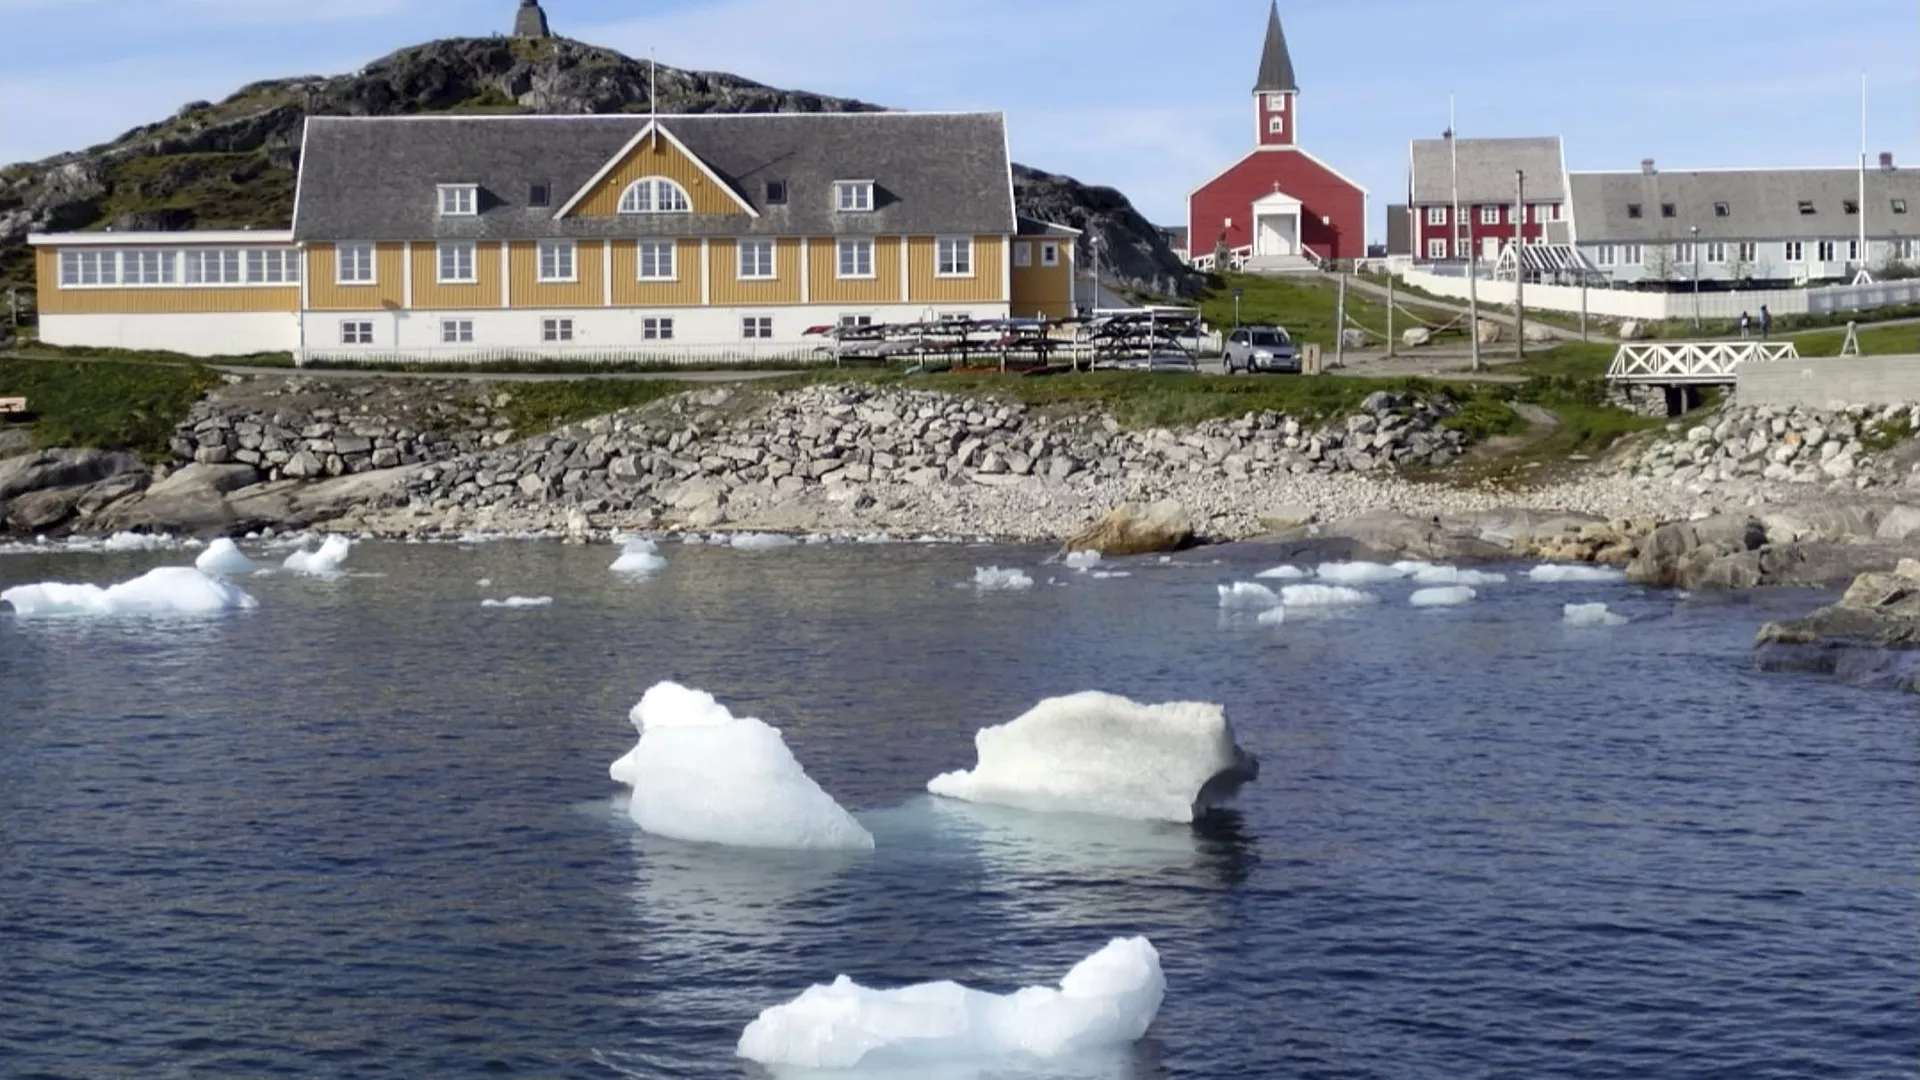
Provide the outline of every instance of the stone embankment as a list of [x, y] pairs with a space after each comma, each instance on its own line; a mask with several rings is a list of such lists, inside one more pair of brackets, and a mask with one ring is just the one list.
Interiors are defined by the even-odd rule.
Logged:
[[1838, 602], [1797, 620], [1767, 624], [1758, 634], [1754, 652], [1755, 663], [1764, 670], [1810, 672], [1835, 676], [1846, 682], [1865, 687], [1920, 691], [1920, 560], [1901, 559], [1891, 572], [1861, 573]]
[[1728, 409], [1705, 421], [1678, 424], [1682, 437], [1657, 441], [1631, 466], [1631, 474], [1642, 479], [1678, 483], [1759, 480], [1791, 485], [1844, 484], [1861, 490], [1886, 480], [1873, 474], [1873, 451], [1896, 444], [1920, 429], [1920, 406], [1850, 407], [1833, 411], [1767, 407]]

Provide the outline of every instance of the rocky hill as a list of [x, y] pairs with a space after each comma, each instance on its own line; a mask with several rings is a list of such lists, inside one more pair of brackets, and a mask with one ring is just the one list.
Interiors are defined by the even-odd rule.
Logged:
[[[290, 219], [302, 124], [307, 115], [398, 115], [422, 113], [641, 113], [649, 108], [649, 65], [613, 51], [565, 39], [447, 39], [401, 50], [349, 75], [293, 78], [250, 84], [220, 103], [190, 102], [168, 119], [134, 129], [110, 143], [0, 170], [0, 285], [30, 282], [31, 266], [25, 239], [29, 231], [87, 229], [284, 228]], [[1087, 230], [1101, 237], [1103, 271], [1132, 288], [1173, 295], [1193, 295], [1199, 281], [1175, 259], [1162, 238], [1119, 192], [1016, 165], [1016, 200], [1021, 212]], [[660, 112], [804, 112], [872, 110], [882, 106], [799, 91], [779, 90], [732, 75], [659, 66], [655, 74]]]

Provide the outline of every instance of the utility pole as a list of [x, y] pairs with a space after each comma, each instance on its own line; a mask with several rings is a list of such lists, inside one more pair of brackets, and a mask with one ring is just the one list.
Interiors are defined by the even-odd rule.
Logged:
[[1700, 303], [1700, 274], [1699, 227], [1692, 224], [1689, 228], [1692, 259], [1693, 327], [1697, 332], [1701, 326]]
[[1344, 367], [1345, 311], [1347, 284], [1346, 274], [1342, 272], [1339, 278], [1339, 287], [1337, 296], [1335, 358], [1335, 368]]
[[1873, 280], [1868, 267], [1867, 230], [1868, 204], [1866, 194], [1867, 145], [1867, 76], [1863, 73], [1861, 77], [1861, 144], [1858, 180], [1858, 209], [1857, 270], [1853, 284], [1869, 284]]
[[[1467, 232], [1468, 259], [1469, 339], [1472, 372], [1481, 371], [1480, 345], [1478, 337], [1477, 290], [1477, 251], [1469, 228]], [[1452, 225], [1450, 229], [1457, 259], [1462, 228], [1458, 181], [1457, 133], [1454, 124], [1454, 98], [1449, 94], [1449, 125], [1445, 136], [1448, 141], [1451, 157], [1452, 189]]]
[[1524, 195], [1524, 170], [1516, 170], [1516, 216], [1514, 232], [1515, 289], [1514, 293], [1516, 342], [1515, 359], [1525, 359], [1525, 322], [1523, 294], [1525, 271], [1523, 259], [1524, 243], [1525, 200]]
[[1387, 277], [1386, 346], [1386, 356], [1391, 359], [1396, 355], [1396, 345], [1394, 333], [1394, 277], [1390, 272]]

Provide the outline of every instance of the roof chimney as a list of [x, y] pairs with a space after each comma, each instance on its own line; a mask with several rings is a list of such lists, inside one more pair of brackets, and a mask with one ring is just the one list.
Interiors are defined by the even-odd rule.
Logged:
[[1884, 171], [1890, 172], [1895, 170], [1894, 159], [1892, 152], [1888, 151], [1883, 151], [1878, 154], [1879, 163], [1879, 167]]
[[1642, 174], [1650, 176], [1656, 173], [1654, 158], [1644, 158], [1641, 162], [1641, 168]]

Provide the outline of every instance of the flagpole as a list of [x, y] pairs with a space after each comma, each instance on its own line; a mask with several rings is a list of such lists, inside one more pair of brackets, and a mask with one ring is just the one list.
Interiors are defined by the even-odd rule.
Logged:
[[[1467, 242], [1468, 253], [1469, 333], [1471, 369], [1476, 372], [1482, 368], [1478, 338], [1477, 291], [1477, 251], [1469, 227]], [[1447, 133], [1451, 158], [1452, 188], [1452, 215], [1451, 242], [1455, 248], [1454, 255], [1458, 256], [1457, 249], [1462, 226], [1458, 182], [1457, 132], [1455, 126], [1454, 94], [1449, 92], [1449, 122]]]

